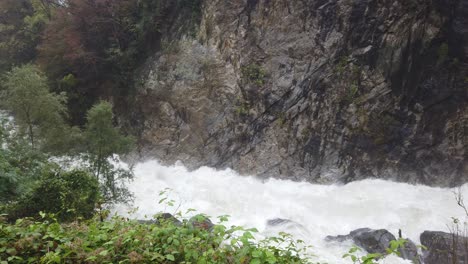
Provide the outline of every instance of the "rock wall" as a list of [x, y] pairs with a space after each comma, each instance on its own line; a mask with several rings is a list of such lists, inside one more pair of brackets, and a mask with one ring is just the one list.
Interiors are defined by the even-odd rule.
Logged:
[[468, 181], [468, 0], [207, 0], [202, 4], [203, 15], [197, 35], [172, 38], [169, 33], [162, 41], [161, 50], [148, 60], [139, 72], [138, 91], [133, 112], [138, 125], [143, 157], [155, 157], [168, 162], [180, 160], [190, 167], [205, 165], [221, 168], [230, 167], [241, 173], [325, 183], [340, 181], [344, 182], [372, 177], [441, 186], [455, 185]]

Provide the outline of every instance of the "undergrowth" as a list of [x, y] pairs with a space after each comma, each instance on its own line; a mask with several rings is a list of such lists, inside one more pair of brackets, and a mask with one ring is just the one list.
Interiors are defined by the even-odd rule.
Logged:
[[87, 221], [64, 224], [58, 223], [54, 216], [42, 214], [42, 219], [38, 220], [26, 219], [19, 219], [13, 224], [9, 224], [4, 221], [0, 223], [0, 263], [123, 263], [195, 263], [199, 264], [208, 263], [250, 263], [254, 264], [265, 263], [309, 263], [306, 259], [302, 257], [306, 250], [302, 241], [294, 240], [290, 235], [282, 233], [277, 237], [273, 237], [258, 241], [254, 239], [254, 234], [257, 230], [233, 226], [229, 227], [222, 225], [227, 217], [220, 217], [220, 223], [209, 230], [194, 227], [186, 220], [180, 223], [169, 220], [157, 220], [145, 223], [120, 217], [114, 217], [108, 221], [101, 222], [97, 218]]

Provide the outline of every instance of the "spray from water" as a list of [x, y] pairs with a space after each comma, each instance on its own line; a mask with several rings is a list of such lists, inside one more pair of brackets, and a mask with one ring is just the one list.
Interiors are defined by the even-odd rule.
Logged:
[[[340, 257], [352, 246], [352, 242], [341, 244], [331, 244], [324, 241], [325, 236], [346, 234], [355, 229], [365, 227], [376, 229], [384, 228], [396, 235], [401, 228], [404, 236], [419, 244], [419, 236], [424, 230], [447, 231], [453, 216], [464, 220], [464, 211], [458, 207], [452, 189], [435, 188], [398, 183], [381, 180], [366, 180], [343, 185], [333, 185], [329, 186], [273, 179], [263, 180], [253, 177], [240, 176], [230, 169], [220, 171], [205, 167], [189, 172], [183, 165], [164, 166], [156, 161], [149, 161], [135, 165], [135, 180], [128, 186], [135, 195], [134, 205], [119, 205], [114, 209], [117, 214], [128, 216], [130, 209], [137, 208], [130, 217], [143, 219], [162, 211], [172, 213], [176, 210], [185, 212], [190, 208], [214, 217], [221, 215], [231, 215], [228, 225], [241, 225], [247, 227], [256, 227], [262, 235], [268, 236], [279, 231], [285, 231], [313, 246], [312, 252], [318, 256], [314, 261], [325, 261], [329, 263], [349, 263]], [[170, 199], [176, 200], [173, 207], [157, 203], [161, 198], [158, 192], [170, 187]], [[386, 258], [383, 263], [408, 263], [396, 258]], [[461, 187], [462, 195], [468, 198], [468, 185]], [[279, 224], [267, 224], [268, 220], [289, 220]]]

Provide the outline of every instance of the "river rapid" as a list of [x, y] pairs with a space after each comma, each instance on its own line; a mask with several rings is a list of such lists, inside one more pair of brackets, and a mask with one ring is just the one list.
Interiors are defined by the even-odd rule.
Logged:
[[[239, 225], [258, 228], [260, 236], [269, 236], [281, 231], [288, 232], [312, 246], [311, 252], [317, 256], [312, 260], [330, 263], [351, 263], [340, 258], [352, 245], [352, 241], [339, 244], [324, 242], [326, 235], [344, 235], [355, 229], [365, 227], [376, 229], [387, 229], [396, 236], [400, 228], [405, 236], [419, 244], [419, 236], [424, 230], [443, 231], [447, 232], [452, 224], [452, 216], [465, 221], [464, 211], [456, 203], [452, 189], [437, 188], [378, 180], [367, 180], [355, 182], [345, 185], [322, 185], [273, 179], [264, 180], [251, 176], [241, 176], [231, 170], [220, 170], [204, 167], [194, 171], [189, 171], [181, 164], [170, 166], [164, 166], [153, 160], [135, 165], [135, 178], [128, 187], [135, 195], [134, 203], [130, 205], [118, 205], [112, 210], [117, 214], [138, 219], [150, 218], [158, 212], [185, 212], [189, 209], [212, 216], [213, 223], [217, 220], [216, 216], [229, 215], [230, 219], [227, 225]], [[167, 196], [175, 201], [174, 207], [157, 203], [162, 197], [158, 193], [166, 188], [170, 189]], [[268, 226], [266, 221], [277, 218], [292, 220], [285, 225]], [[409, 263], [394, 257], [382, 259], [381, 263]], [[464, 185], [460, 188], [463, 195], [468, 198], [468, 186]], [[192, 211], [187, 217], [197, 213]]]

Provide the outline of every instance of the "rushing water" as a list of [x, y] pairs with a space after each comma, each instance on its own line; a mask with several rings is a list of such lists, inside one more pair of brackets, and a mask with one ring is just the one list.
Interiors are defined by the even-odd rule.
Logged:
[[[143, 219], [162, 211], [166, 212], [185, 211], [190, 208], [211, 216], [214, 223], [218, 215], [231, 215], [229, 225], [242, 225], [246, 227], [256, 227], [264, 237], [279, 231], [288, 232], [312, 245], [314, 254], [320, 256], [314, 261], [325, 261], [329, 263], [347, 263], [340, 257], [351, 247], [351, 242], [342, 244], [329, 244], [322, 239], [328, 235], [347, 234], [354, 229], [365, 227], [377, 229], [384, 228], [396, 235], [400, 228], [404, 235], [419, 244], [419, 234], [425, 230], [448, 231], [453, 216], [465, 220], [463, 210], [458, 207], [454, 198], [453, 190], [412, 185], [379, 180], [366, 180], [343, 185], [328, 186], [272, 179], [263, 180], [252, 177], [241, 176], [230, 170], [219, 171], [204, 167], [190, 173], [183, 165], [163, 166], [154, 161], [137, 164], [135, 168], [136, 179], [128, 187], [135, 193], [135, 201], [132, 208], [138, 208], [130, 216], [134, 218]], [[171, 188], [170, 197], [177, 201], [173, 208], [157, 202], [161, 199], [158, 192], [166, 188]], [[276, 218], [288, 219], [298, 223], [272, 227], [267, 225], [267, 220]], [[119, 204], [115, 209], [118, 214], [127, 215], [131, 207]], [[382, 263], [407, 263], [395, 258], [386, 258]], [[468, 198], [468, 185], [461, 188], [463, 194]]]

